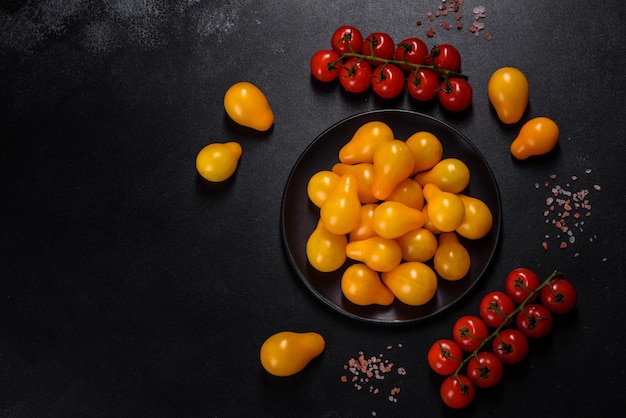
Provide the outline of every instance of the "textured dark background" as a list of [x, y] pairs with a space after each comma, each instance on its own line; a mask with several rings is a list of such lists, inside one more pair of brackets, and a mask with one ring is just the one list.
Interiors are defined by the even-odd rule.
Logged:
[[[485, 27], [478, 38], [466, 30], [439, 30], [429, 44], [448, 42], [458, 46], [475, 93], [472, 107], [462, 114], [445, 113], [437, 104], [417, 104], [406, 95], [394, 101], [345, 94], [337, 84], [322, 86], [312, 81], [307, 64], [314, 51], [328, 47], [331, 33], [341, 24], [353, 24], [364, 32], [387, 31], [396, 41], [413, 35], [426, 39], [426, 13], [438, 9], [439, 0], [298, 2], [283, 1], [117, 0], [106, 2], [83, 0], [0, 1], [0, 417], [144, 416], [273, 416], [364, 417], [373, 416], [505, 416], [516, 417], [608, 416], [626, 407], [624, 343], [625, 291], [623, 210], [624, 182], [625, 10], [622, 1], [562, 2], [465, 1], [461, 8], [466, 29], [473, 22], [472, 7], [486, 5]], [[314, 298], [293, 272], [283, 250], [280, 228], [281, 196], [291, 168], [307, 145], [327, 127], [355, 113], [382, 108], [412, 109], [439, 118], [468, 136], [489, 162], [502, 193], [503, 229], [496, 260], [472, 293], [448, 311], [425, 322], [407, 326], [377, 326], [346, 319]], [[476, 312], [482, 294], [502, 287], [506, 273], [519, 265], [535, 269], [542, 277], [559, 268], [575, 283], [581, 296], [575, 312], [557, 320], [551, 336], [532, 343], [528, 360], [508, 369], [501, 385], [480, 393], [469, 410], [455, 412], [442, 406], [438, 393], [440, 379], [429, 371], [424, 355], [435, 339], [448, 336], [457, 317]], [[519, 163], [507, 151], [520, 125], [506, 127], [498, 123], [485, 95], [489, 75], [501, 66], [515, 66], [527, 73], [532, 95], [524, 120], [543, 114], [556, 120], [561, 129], [560, 146], [548, 156]], [[326, 351], [303, 372], [286, 380], [269, 377], [258, 362], [259, 346], [269, 335], [285, 329], [320, 332], [327, 340]], [[573, 244], [562, 251], [543, 215], [549, 190], [543, 186], [552, 173], [572, 190], [602, 186], [588, 195], [593, 210]], [[222, 108], [223, 94], [231, 84], [245, 79], [265, 91], [277, 117], [273, 130], [257, 136], [230, 124]], [[196, 153], [209, 142], [240, 141], [244, 154], [233, 180], [211, 188], [199, 180], [194, 165]], [[362, 350], [367, 355], [383, 355], [407, 374], [388, 373], [377, 395], [340, 381], [344, 363]], [[387, 398], [393, 386], [401, 387], [394, 403]], [[551, 234], [549, 251], [540, 248], [545, 234]]]

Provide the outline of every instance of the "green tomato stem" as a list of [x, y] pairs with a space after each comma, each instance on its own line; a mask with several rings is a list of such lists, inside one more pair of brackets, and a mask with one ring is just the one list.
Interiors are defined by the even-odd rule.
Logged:
[[473, 352], [462, 360], [457, 369], [453, 375], [456, 376], [460, 373], [472, 357], [477, 357], [478, 353], [482, 350], [485, 345], [498, 335], [501, 330], [521, 311], [523, 310], [527, 303], [533, 299], [543, 288], [549, 285], [555, 278], [563, 276], [563, 273], [555, 270], [535, 289], [529, 294], [527, 298], [518, 305], [510, 314], [506, 316], [504, 320], [491, 334], [487, 336]]
[[[450, 77], [456, 77], [468, 80], [468, 76], [462, 73], [443, 69], [436, 66], [435, 65], [419, 64], [412, 63], [405, 60], [403, 61], [379, 58], [372, 55], [368, 55], [352, 52], [347, 52], [342, 54], [337, 62], [341, 62], [345, 58], [355, 58], [364, 59], [371, 61], [378, 62], [382, 64], [387, 64], [402, 65], [412, 67], [414, 72], [422, 68], [431, 70], [443, 75], [446, 80]], [[336, 62], [331, 64], [336, 64]], [[329, 66], [329, 68], [333, 66]]]

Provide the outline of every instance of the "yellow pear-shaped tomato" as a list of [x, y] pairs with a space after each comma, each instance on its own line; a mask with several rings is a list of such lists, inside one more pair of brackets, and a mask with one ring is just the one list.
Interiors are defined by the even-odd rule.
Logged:
[[399, 244], [391, 239], [376, 236], [364, 240], [356, 241], [350, 241], [346, 247], [346, 253], [348, 258], [364, 263], [369, 267], [378, 272], [388, 271], [398, 266], [402, 260], [402, 253]]
[[394, 135], [392, 129], [386, 124], [379, 121], [372, 121], [366, 123], [359, 127], [352, 137], [349, 142], [342, 147], [339, 152], [339, 161], [346, 164], [355, 164], [365, 162], [372, 163], [374, 154], [377, 147], [382, 143], [386, 141], [390, 141], [394, 139]]
[[523, 160], [529, 157], [546, 154], [553, 149], [557, 145], [560, 134], [558, 126], [554, 121], [546, 117], [538, 117], [530, 120], [523, 125], [518, 135], [512, 143], [510, 147], [510, 151], [513, 156], [519, 160]]
[[378, 200], [372, 193], [372, 185], [374, 173], [372, 163], [364, 163], [350, 164], [338, 163], [333, 166], [332, 171], [340, 176], [348, 173], [352, 174], [356, 177], [358, 185], [358, 193], [359, 199], [363, 204], [377, 202]]
[[465, 215], [461, 224], [456, 230], [457, 233], [465, 238], [475, 240], [483, 237], [490, 231], [493, 224], [493, 216], [488, 206], [481, 200], [477, 198], [461, 194], [457, 194], [465, 206]]
[[465, 247], [459, 241], [457, 235], [453, 232], [447, 232], [439, 235], [439, 245], [434, 257], [433, 263], [435, 271], [443, 278], [450, 281], [455, 281], [465, 277], [469, 270], [471, 262], [469, 253]]
[[260, 349], [260, 360], [262, 365], [267, 372], [273, 375], [282, 377], [294, 375], [302, 370], [309, 364], [311, 360], [318, 356], [324, 351], [325, 345], [325, 340], [319, 333], [313, 332], [309, 332], [301, 333], [289, 331], [281, 331], [269, 337], [262, 345]]
[[238, 82], [231, 86], [226, 92], [224, 98], [224, 108], [231, 119], [240, 125], [260, 131], [266, 131], [271, 127], [274, 122], [274, 115], [266, 97], [260, 89], [254, 85], [248, 82]]
[[315, 173], [309, 180], [307, 187], [307, 193], [309, 198], [317, 207], [321, 208], [322, 205], [332, 193], [339, 180], [340, 176], [333, 172], [328, 170], [323, 170]]
[[428, 204], [429, 203], [425, 202], [422, 212], [424, 215], [425, 219], [424, 228], [436, 235], [442, 232], [434, 226], [428, 215]]
[[394, 139], [380, 144], [376, 150], [373, 163], [374, 169], [374, 176], [372, 186], [372, 194], [378, 199], [383, 200], [387, 198], [398, 184], [407, 178], [412, 172], [414, 164], [414, 159], [412, 151], [404, 141]]
[[382, 237], [393, 239], [401, 236], [408, 232], [422, 227], [425, 221], [424, 216], [421, 210], [409, 207], [400, 202], [390, 201], [386, 201], [379, 204], [374, 211], [372, 219], [372, 225], [377, 234]]
[[456, 230], [461, 224], [465, 216], [465, 206], [457, 194], [443, 191], [434, 184], [430, 183], [425, 185], [423, 190], [425, 198], [427, 202], [428, 218], [434, 227], [441, 232], [448, 232]]
[[360, 218], [360, 210], [361, 204], [358, 197], [358, 186], [356, 178], [350, 174], [342, 175], [332, 193], [323, 204], [320, 210], [320, 217], [327, 229], [334, 234], [347, 234], [358, 225]]
[[405, 204], [405, 205], [415, 209], [422, 209], [424, 205], [424, 200], [422, 188], [416, 181], [410, 178], [407, 178], [398, 184], [393, 190], [386, 200], [399, 202]]
[[420, 228], [409, 232], [402, 236], [396, 239], [402, 251], [402, 256], [405, 261], [412, 261], [425, 262], [430, 260], [434, 255], [438, 247], [438, 241], [436, 236], [432, 232], [425, 228]]
[[415, 164], [414, 165], [413, 174], [431, 169], [436, 164], [440, 161], [443, 155], [443, 147], [439, 139], [432, 133], [425, 131], [419, 131], [412, 135], [406, 140], [406, 144], [410, 147], [414, 155]]
[[526, 109], [529, 98], [529, 86], [527, 78], [519, 69], [511, 67], [504, 67], [495, 71], [490, 78], [488, 85], [488, 97], [498, 116], [501, 121], [506, 124], [510, 124], [517, 123], [522, 117]]
[[208, 145], [201, 149], [196, 158], [196, 167], [199, 174], [204, 178], [212, 182], [220, 182], [225, 180], [233, 175], [238, 165], [239, 160], [242, 154], [242, 149], [239, 143], [235, 142], [229, 142], [225, 143], [213, 143]]
[[447, 158], [440, 161], [433, 167], [430, 170], [416, 174], [414, 178], [422, 187], [429, 183], [437, 185], [441, 190], [452, 193], [458, 193], [464, 190], [470, 182], [470, 171], [466, 164], [462, 161], [456, 158]]
[[309, 237], [306, 244], [306, 252], [307, 258], [312, 266], [319, 271], [324, 272], [329, 272], [337, 270], [343, 265], [347, 258], [345, 250], [348, 241], [346, 235], [340, 234], [333, 234], [325, 227], [321, 219], [314, 230]]
[[361, 213], [360, 220], [358, 224], [349, 234], [349, 241], [355, 241], [362, 240], [376, 236], [377, 234], [373, 227], [372, 222], [373, 215], [374, 211], [378, 205], [374, 203], [366, 204], [361, 206]]
[[389, 305], [393, 302], [394, 298], [393, 294], [381, 281], [379, 273], [364, 264], [359, 263], [349, 266], [342, 275], [341, 286], [343, 295], [350, 301], [355, 304], [363, 306], [375, 304], [384, 306]]
[[415, 306], [423, 305], [430, 301], [435, 294], [438, 284], [436, 274], [430, 267], [423, 263], [410, 261], [403, 263], [390, 271], [382, 273], [382, 280], [385, 286], [388, 287], [398, 300], [408, 305]]

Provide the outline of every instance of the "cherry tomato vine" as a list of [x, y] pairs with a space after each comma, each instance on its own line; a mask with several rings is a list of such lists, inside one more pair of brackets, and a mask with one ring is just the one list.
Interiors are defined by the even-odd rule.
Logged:
[[364, 38], [356, 27], [346, 25], [336, 29], [331, 38], [331, 49], [323, 49], [315, 52], [310, 61], [311, 74], [319, 81], [330, 82], [339, 79], [339, 83], [348, 91], [354, 93], [363, 93], [371, 87], [375, 94], [382, 98], [389, 99], [399, 96], [406, 88], [413, 99], [425, 103], [436, 98], [443, 107], [454, 112], [462, 111], [471, 105], [473, 93], [466, 74], [461, 72], [461, 56], [457, 48], [449, 44], [436, 45], [429, 50], [425, 43], [418, 38], [407, 38], [396, 45], [390, 35], [384, 32], [375, 32]]
[[[481, 302], [480, 317], [470, 315], [459, 318], [453, 327], [453, 339], [440, 339], [432, 345], [427, 355], [429, 366], [435, 373], [446, 376], [441, 386], [440, 395], [443, 402], [451, 408], [464, 408], [473, 402], [476, 392], [475, 387], [488, 388], [496, 385], [503, 378], [504, 364], [515, 364], [523, 360], [529, 352], [528, 339], [542, 338], [550, 332], [553, 314], [565, 314], [574, 308], [577, 296], [574, 286], [567, 280], [561, 272], [554, 271], [542, 282], [535, 280], [536, 274], [528, 269], [520, 268], [512, 271], [507, 277], [505, 285], [505, 292], [495, 291], [488, 293]], [[492, 330], [489, 335], [485, 330], [488, 325]], [[499, 320], [488, 321], [494, 316], [498, 316]], [[470, 352], [467, 356], [463, 358], [463, 352]]]

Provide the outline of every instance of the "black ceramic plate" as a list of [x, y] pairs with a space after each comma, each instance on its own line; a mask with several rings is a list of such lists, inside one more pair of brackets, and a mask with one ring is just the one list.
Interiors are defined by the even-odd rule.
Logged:
[[[282, 234], [288, 256], [299, 277], [314, 295], [329, 306], [352, 318], [375, 323], [407, 323], [426, 319], [448, 308], [460, 300], [479, 280], [487, 268], [495, 252], [499, 239], [501, 223], [501, 206], [498, 188], [492, 172], [484, 158], [471, 142], [455, 129], [429, 116], [406, 110], [379, 110], [356, 115], [339, 122], [325, 131], [308, 146], [296, 163], [288, 179], [284, 192], [282, 206]], [[494, 223], [490, 233], [478, 241], [460, 239], [470, 253], [472, 262], [468, 275], [459, 281], [451, 282], [440, 279], [436, 294], [430, 302], [419, 307], [408, 306], [397, 300], [391, 306], [359, 306], [352, 303], [343, 296], [340, 284], [343, 271], [354, 261], [348, 260], [340, 270], [328, 273], [319, 272], [309, 264], [306, 255], [306, 243], [319, 218], [319, 209], [308, 199], [307, 186], [310, 176], [321, 170], [330, 170], [338, 160], [338, 151], [364, 123], [376, 120], [389, 124], [397, 139], [405, 140], [416, 131], [428, 131], [437, 136], [443, 145], [444, 157], [460, 158], [470, 168], [470, 183], [464, 193], [482, 199], [492, 211]]]

